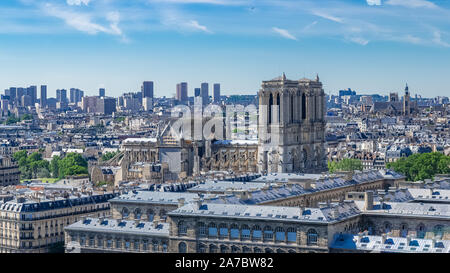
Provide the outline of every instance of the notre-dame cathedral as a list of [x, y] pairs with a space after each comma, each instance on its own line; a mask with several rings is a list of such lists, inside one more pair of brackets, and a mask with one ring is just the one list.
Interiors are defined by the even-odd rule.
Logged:
[[236, 173], [254, 172], [267, 173], [287, 173], [291, 172], [316, 173], [327, 171], [327, 165], [325, 147], [325, 130], [326, 126], [325, 115], [326, 111], [325, 94], [318, 76], [314, 81], [306, 78], [295, 81], [287, 79], [283, 72], [282, 76], [269, 81], [263, 81], [261, 89], [258, 94], [259, 100], [258, 141], [234, 141], [228, 142], [218, 141], [210, 143], [206, 143], [204, 152], [198, 152], [194, 158], [194, 172], [214, 170], [222, 171], [230, 170]]
[[[110, 166], [120, 166], [119, 178], [116, 174], [115, 180], [124, 180], [140, 178], [146, 180], [152, 177], [151, 172], [144, 168], [138, 169], [140, 163], [161, 164], [167, 164], [169, 173], [179, 178], [187, 178], [211, 171], [222, 171], [235, 174], [244, 173], [318, 173], [327, 171], [327, 165], [325, 147], [326, 108], [324, 91], [318, 77], [314, 80], [306, 79], [290, 80], [284, 75], [269, 81], [263, 81], [262, 86], [258, 94], [259, 102], [257, 140], [208, 140], [203, 136], [202, 140], [175, 139], [171, 136], [170, 123], [153, 139], [128, 139], [122, 143], [121, 153], [106, 164]], [[98, 166], [96, 173], [100, 174], [105, 171], [106, 166]], [[102, 175], [97, 179], [105, 179]]]

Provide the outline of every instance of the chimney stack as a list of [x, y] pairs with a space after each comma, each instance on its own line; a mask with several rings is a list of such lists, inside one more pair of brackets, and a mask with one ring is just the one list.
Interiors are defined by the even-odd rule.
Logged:
[[339, 205], [338, 207], [337, 205], [333, 207], [331, 213], [331, 214], [333, 218], [334, 219], [338, 219], [339, 217]]
[[184, 206], [185, 202], [185, 198], [179, 198], [178, 201], [178, 208], [180, 208]]
[[373, 191], [366, 191], [364, 194], [364, 209], [365, 211], [374, 209], [373, 208]]

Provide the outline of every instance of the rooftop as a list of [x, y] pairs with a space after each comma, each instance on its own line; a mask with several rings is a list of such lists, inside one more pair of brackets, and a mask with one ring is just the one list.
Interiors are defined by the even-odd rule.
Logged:
[[133, 234], [146, 235], [168, 237], [169, 235], [169, 223], [159, 223], [155, 226], [153, 222], [127, 220], [107, 219], [92, 218], [88, 217], [88, 218], [79, 221], [66, 227], [65, 226], [65, 230], [74, 231], [86, 231], [106, 233], [112, 233], [119, 232], [125, 234]]
[[223, 217], [240, 218], [256, 220], [256, 219], [281, 221], [310, 222], [327, 223], [341, 220], [358, 215], [360, 212], [353, 202], [347, 202], [335, 205], [334, 207], [316, 208], [307, 208], [272, 206], [241, 205], [221, 204], [203, 203], [199, 206], [195, 203], [190, 203], [167, 214], [172, 216], [181, 215], [212, 217]]
[[407, 238], [399, 237], [393, 237], [387, 236], [384, 241], [382, 236], [378, 236], [362, 235], [362, 236], [347, 234], [336, 234], [329, 248], [352, 250], [361, 250], [375, 252], [389, 252], [412, 253], [450, 253], [450, 241], [446, 240], [436, 240], [433, 248], [433, 240], [429, 239], [425, 239], [411, 238], [408, 244]]

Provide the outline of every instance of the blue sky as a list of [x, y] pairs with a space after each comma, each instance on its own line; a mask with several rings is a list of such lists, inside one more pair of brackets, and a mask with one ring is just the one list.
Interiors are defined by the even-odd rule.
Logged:
[[118, 96], [124, 92], [138, 91], [143, 80], [155, 81], [155, 96], [173, 96], [177, 82], [188, 81], [190, 96], [194, 88], [199, 87], [201, 82], [221, 83], [223, 94], [256, 94], [262, 80], [267, 80], [285, 73], [289, 79], [314, 78], [318, 72], [327, 93], [336, 94], [339, 89], [351, 88], [362, 93], [377, 93], [402, 92], [407, 81], [413, 96], [416, 92], [427, 97], [450, 94], [450, 1], [444, 0], [208, 0], [0, 0], [0, 90], [10, 87], [47, 84], [50, 96], [55, 96], [55, 89], [77, 87], [92, 95], [97, 93], [98, 87], [105, 87], [108, 95]]

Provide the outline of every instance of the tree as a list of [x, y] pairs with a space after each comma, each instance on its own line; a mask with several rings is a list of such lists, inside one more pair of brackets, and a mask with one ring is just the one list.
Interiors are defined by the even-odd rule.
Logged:
[[360, 160], [356, 159], [354, 159], [346, 158], [338, 162], [334, 162], [334, 161], [328, 163], [329, 173], [333, 173], [337, 171], [353, 171], [358, 170], [362, 171], [364, 169]]
[[58, 178], [59, 176], [59, 165], [60, 157], [58, 156], [54, 156], [51, 161], [50, 165], [50, 169], [53, 178]]
[[87, 162], [80, 154], [76, 153], [69, 153], [62, 159], [57, 161], [58, 166], [59, 178], [63, 178], [69, 175], [88, 174], [88, 166]]
[[406, 158], [402, 158], [394, 162], [388, 163], [387, 167], [396, 171], [406, 176], [406, 179], [410, 181], [415, 181], [433, 178], [436, 174], [446, 174], [450, 173], [450, 156], [446, 156], [443, 154], [436, 152], [429, 153], [415, 154], [410, 156]]
[[111, 159], [119, 153], [118, 151], [114, 152], [106, 152], [106, 153], [102, 155], [101, 160], [103, 161], [107, 161]]

